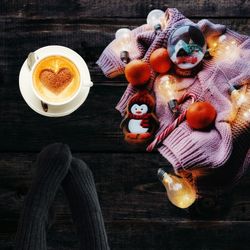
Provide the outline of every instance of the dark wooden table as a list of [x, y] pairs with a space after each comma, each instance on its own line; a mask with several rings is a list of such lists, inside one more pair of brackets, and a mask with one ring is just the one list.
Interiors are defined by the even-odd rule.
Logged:
[[[106, 45], [112, 40], [117, 29], [123, 27], [133, 28], [144, 23], [147, 13], [154, 8], [176, 7], [194, 21], [204, 18], [227, 25], [233, 29], [249, 35], [250, 19], [250, 1], [245, 0], [175, 1], [124, 1], [114, 0], [98, 1], [76, 0], [46, 0], [42, 1], [24, 0], [1, 0], [0, 5], [0, 74], [1, 78], [0, 91], [0, 241], [0, 250], [13, 250], [15, 233], [21, 208], [32, 178], [32, 165], [38, 152], [47, 144], [59, 141], [69, 144], [74, 154], [87, 162], [93, 171], [95, 178], [111, 247], [116, 250], [121, 249], [132, 250], [139, 249], [198, 250], [250, 250], [250, 198], [249, 194], [250, 174], [245, 177], [232, 193], [230, 198], [231, 204], [219, 217], [208, 219], [188, 215], [186, 211], [171, 206], [165, 196], [163, 188], [156, 178], [156, 169], [168, 163], [156, 153], [148, 154], [140, 150], [136, 150], [125, 144], [119, 128], [120, 116], [114, 108], [126, 87], [125, 78], [110, 80], [105, 78], [95, 62]], [[63, 118], [46, 118], [35, 113], [27, 106], [20, 94], [18, 84], [18, 76], [21, 65], [29, 52], [50, 44], [64, 45], [75, 50], [87, 61], [94, 84], [86, 103], [73, 114]], [[60, 192], [55, 200], [56, 221], [48, 233], [49, 249], [72, 250], [78, 249], [78, 241], [64, 194]]]

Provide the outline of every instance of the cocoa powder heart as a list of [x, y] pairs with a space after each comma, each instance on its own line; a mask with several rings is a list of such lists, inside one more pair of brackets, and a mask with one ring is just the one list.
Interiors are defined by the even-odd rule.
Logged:
[[70, 83], [72, 80], [73, 76], [71, 72], [68, 68], [62, 68], [56, 73], [50, 69], [45, 69], [40, 73], [40, 77], [39, 75], [40, 80], [45, 87], [51, 91], [56, 94], [60, 94]]

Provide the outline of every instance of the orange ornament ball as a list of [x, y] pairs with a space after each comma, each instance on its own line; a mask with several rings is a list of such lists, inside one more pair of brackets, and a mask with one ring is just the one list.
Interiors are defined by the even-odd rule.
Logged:
[[168, 50], [164, 48], [161, 48], [157, 49], [151, 54], [150, 59], [150, 64], [153, 70], [158, 73], [167, 73], [170, 69], [172, 64], [170, 59], [169, 57]]
[[188, 125], [193, 129], [202, 130], [209, 128], [214, 122], [216, 118], [217, 114], [217, 113], [214, 107], [208, 102], [196, 102], [192, 104], [191, 104], [187, 111], [186, 117]]
[[145, 84], [150, 79], [151, 69], [148, 63], [145, 62], [141, 60], [134, 60], [130, 62], [125, 66], [125, 76], [128, 82], [132, 84], [133, 86], [137, 87]]

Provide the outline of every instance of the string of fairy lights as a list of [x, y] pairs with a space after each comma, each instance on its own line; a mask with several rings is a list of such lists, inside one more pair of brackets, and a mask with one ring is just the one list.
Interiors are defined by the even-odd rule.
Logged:
[[[192, 205], [196, 199], [196, 188], [191, 186], [190, 185], [185, 178], [180, 178], [167, 173], [163, 170], [159, 168], [158, 175], [166, 189], [170, 201], [179, 208], [186, 208]], [[213, 41], [209, 41], [207, 52], [213, 57], [216, 58], [216, 64], [218, 61], [218, 68], [221, 62], [234, 63], [241, 54], [244, 53], [238, 46], [236, 41], [223, 34]], [[126, 28], [122, 28], [116, 31], [115, 37], [116, 39], [114, 49], [124, 64], [129, 63], [134, 52], [133, 49], [136, 42], [135, 37], [130, 29]], [[229, 83], [229, 79], [225, 76], [228, 81], [229, 86], [228, 90], [231, 97], [232, 107], [232, 113], [236, 114], [242, 105], [246, 105], [248, 106], [247, 110], [242, 115], [246, 121], [250, 122], [250, 116], [249, 95], [246, 90], [246, 86], [240, 85], [237, 86]], [[163, 99], [167, 101], [169, 106], [175, 106], [176, 94], [176, 85], [177, 81], [174, 75], [168, 74], [158, 76], [158, 90]], [[162, 10], [157, 10], [157, 9], [150, 12], [147, 17], [147, 24], [158, 34], [161, 30], [165, 28], [167, 18]], [[234, 120], [236, 115], [234, 115]]]
[[[207, 50], [212, 57], [216, 57], [217, 61], [223, 61], [232, 62], [237, 59], [241, 52], [240, 48], [237, 46], [237, 42], [234, 40], [229, 40], [227, 36], [223, 34], [209, 44], [210, 48]], [[116, 44], [115, 49], [124, 63], [128, 63], [130, 60], [130, 56], [133, 52], [133, 46], [136, 42], [135, 38], [131, 30], [127, 28], [122, 28], [117, 30], [115, 36], [116, 40]], [[168, 102], [175, 99], [175, 80], [174, 76], [170, 75], [164, 75], [160, 81], [160, 91], [162, 95]], [[161, 30], [166, 26], [166, 22], [165, 13], [161, 10], [155, 9], [150, 12], [147, 17], [147, 24], [158, 33]], [[238, 86], [230, 85], [229, 87], [229, 91], [234, 108], [240, 108], [244, 104], [249, 103], [249, 98], [245, 92], [243, 88], [238, 88]], [[250, 106], [248, 110], [243, 113], [243, 118], [250, 122]]]

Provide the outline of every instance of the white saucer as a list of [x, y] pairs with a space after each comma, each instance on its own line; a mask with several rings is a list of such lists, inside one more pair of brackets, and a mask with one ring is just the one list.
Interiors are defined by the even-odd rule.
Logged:
[[[44, 116], [51, 117], [60, 117], [65, 116], [70, 114], [79, 108], [83, 104], [87, 97], [91, 86], [83, 86], [76, 97], [72, 101], [68, 103], [63, 105], [57, 106], [48, 105], [48, 110], [46, 113], [43, 109], [40, 101], [33, 92], [31, 83], [29, 82], [31, 78], [30, 76], [31, 72], [28, 68], [27, 59], [26, 59], [21, 68], [19, 76], [19, 85], [20, 91], [24, 99], [30, 108], [36, 112]], [[58, 49], [63, 53], [67, 54], [72, 53], [78, 57], [78, 62], [80, 67], [84, 72], [84, 77], [83, 81], [89, 83], [91, 82], [89, 71], [85, 62], [76, 52], [66, 47], [60, 46], [54, 45], [56, 46], [47, 46], [39, 49], [34, 52], [40, 57], [46, 56], [50, 51], [58, 51]]]

